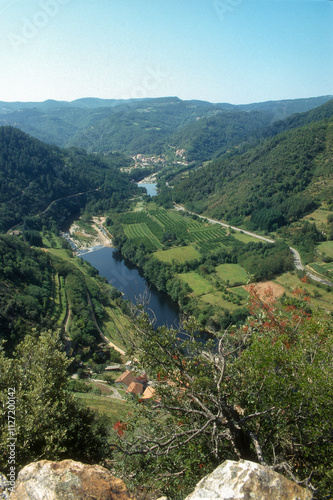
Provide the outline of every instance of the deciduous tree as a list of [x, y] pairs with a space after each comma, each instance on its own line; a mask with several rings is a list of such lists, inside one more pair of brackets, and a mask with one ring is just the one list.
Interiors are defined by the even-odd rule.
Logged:
[[180, 340], [178, 332], [160, 328], [154, 331], [146, 317], [142, 317], [137, 346], [141, 363], [154, 383], [155, 395], [149, 403], [138, 402], [136, 413], [124, 423], [123, 432], [114, 443], [119, 451], [120, 466], [126, 474], [146, 484], [150, 481], [175, 498], [182, 498], [198, 479], [226, 459], [246, 459], [269, 465], [314, 489], [319, 488], [317, 496], [322, 499], [329, 491], [332, 477], [333, 381], [333, 349], [332, 318], [309, 310], [308, 296], [301, 289], [295, 291], [296, 305], [283, 308], [277, 306], [269, 295], [263, 301], [252, 289], [251, 308], [252, 314], [243, 327], [229, 329], [205, 343], [196, 332], [197, 326], [193, 320], [185, 322], [186, 340]]

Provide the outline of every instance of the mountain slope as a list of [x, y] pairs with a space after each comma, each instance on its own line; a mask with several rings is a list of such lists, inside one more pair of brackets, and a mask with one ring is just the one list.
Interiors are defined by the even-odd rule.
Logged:
[[306, 112], [294, 114], [284, 120], [277, 121], [269, 127], [262, 131], [262, 137], [270, 137], [276, 135], [281, 132], [294, 129], [306, 125], [326, 119], [330, 119], [333, 115], [333, 99], [328, 101], [328, 102]]
[[[17, 127], [47, 143], [65, 147], [72, 145], [103, 153], [117, 150], [132, 154], [143, 153], [159, 153], [168, 145], [171, 136], [187, 125], [224, 112], [252, 112], [257, 111], [271, 117], [270, 125], [275, 120], [284, 118], [296, 112], [307, 111], [329, 100], [330, 96], [314, 98], [260, 103], [238, 106], [225, 103], [215, 104], [203, 101], [183, 101], [175, 97], [121, 100], [86, 98], [70, 102], [48, 100], [41, 103], [30, 102], [26, 103], [17, 102], [11, 103], [0, 102], [0, 125], [9, 125]], [[222, 147], [218, 141], [217, 150]], [[209, 150], [210, 157], [212, 147], [211, 143]]]
[[263, 129], [271, 125], [273, 120], [273, 114], [267, 111], [232, 111], [230, 112], [218, 112], [214, 116], [201, 119], [179, 129], [170, 139], [169, 144], [178, 149], [186, 149], [186, 160], [200, 162], [208, 160], [215, 156], [219, 156], [228, 150], [252, 139]]
[[103, 197], [105, 199], [111, 198], [113, 193], [117, 192], [119, 197], [123, 197], [134, 190], [134, 186], [130, 183], [130, 179], [119, 171], [119, 166], [128, 165], [129, 161], [118, 155], [106, 159], [77, 150], [62, 150], [56, 147], [49, 146], [17, 129], [10, 127], [0, 127], [0, 231], [4, 231], [20, 221], [27, 215], [35, 215], [45, 210], [53, 201], [68, 197], [73, 197], [79, 193], [88, 193], [96, 199]]
[[333, 129], [332, 104], [328, 102], [326, 115], [331, 118], [285, 132], [263, 141], [242, 155], [236, 151], [212, 162], [207, 166], [195, 171], [187, 178], [175, 184], [174, 195], [176, 201], [187, 204], [189, 208], [209, 214], [220, 219], [224, 219], [236, 224], [246, 223], [248, 227], [271, 230], [297, 219], [311, 210], [320, 202], [331, 203], [333, 190]]

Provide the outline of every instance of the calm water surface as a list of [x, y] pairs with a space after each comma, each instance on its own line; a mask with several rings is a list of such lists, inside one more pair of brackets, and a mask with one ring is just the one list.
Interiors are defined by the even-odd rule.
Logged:
[[129, 300], [134, 304], [138, 302], [143, 295], [150, 298], [147, 311], [152, 319], [156, 317], [156, 326], [167, 325], [165, 326], [178, 328], [179, 324], [179, 310], [178, 305], [174, 302], [165, 293], [158, 291], [153, 285], [149, 288], [146, 281], [137, 268], [119, 257], [115, 249], [107, 247], [101, 247], [78, 255], [90, 263], [99, 271], [100, 275], [106, 278], [111, 284], [122, 292], [125, 299]]
[[[78, 256], [89, 262], [99, 271], [100, 275], [104, 277], [115, 287], [123, 293], [124, 299], [129, 299], [134, 305], [144, 298], [149, 300], [147, 311], [151, 318], [156, 320], [156, 326], [179, 327], [179, 308], [177, 303], [173, 302], [167, 294], [159, 291], [153, 286], [148, 286], [147, 282], [138, 269], [130, 263], [123, 260], [114, 248], [106, 247], [96, 247], [87, 251], [79, 252]], [[148, 195], [153, 196], [157, 194], [156, 183], [141, 183], [137, 185], [146, 188]], [[78, 218], [77, 214], [73, 214], [71, 218], [66, 221], [66, 226], [64, 225], [63, 231], [67, 231], [73, 221]]]
[[137, 183], [138, 187], [142, 187], [146, 189], [148, 195], [152, 197], [158, 194], [157, 193], [156, 183]]

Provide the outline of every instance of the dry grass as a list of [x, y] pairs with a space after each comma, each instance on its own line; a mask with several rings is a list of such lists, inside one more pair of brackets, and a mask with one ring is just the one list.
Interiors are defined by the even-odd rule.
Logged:
[[[263, 282], [255, 284], [254, 288], [258, 295], [261, 300], [266, 303], [271, 302], [277, 300], [285, 293], [285, 289], [282, 285], [275, 283], [271, 281], [266, 281], [268, 282]], [[252, 285], [249, 285], [244, 287], [247, 292]]]

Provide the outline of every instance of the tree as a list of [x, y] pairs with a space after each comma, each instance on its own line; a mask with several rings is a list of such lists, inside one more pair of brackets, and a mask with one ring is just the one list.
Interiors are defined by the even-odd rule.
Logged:
[[196, 332], [197, 325], [191, 320], [184, 324], [187, 333], [186, 340], [180, 341], [178, 332], [160, 328], [154, 331], [144, 315], [142, 319], [137, 347], [142, 365], [155, 385], [156, 395], [149, 404], [138, 403], [136, 413], [127, 421], [122, 434], [114, 443], [119, 451], [119, 467], [125, 475], [147, 484], [152, 482], [173, 498], [183, 498], [201, 476], [208, 473], [225, 459], [246, 459], [269, 465], [318, 490], [318, 498], [329, 492], [332, 476], [333, 455], [332, 448], [333, 404], [333, 348], [332, 319], [308, 313], [308, 297], [300, 290], [295, 291], [297, 306], [290, 306], [283, 310], [267, 297], [264, 303], [252, 289], [252, 314], [243, 327], [227, 330], [204, 344]]
[[[0, 469], [6, 474], [9, 463], [8, 439], [15, 439], [15, 467], [19, 468], [34, 460], [46, 459], [55, 460], [70, 458], [95, 463], [108, 456], [106, 445], [107, 431], [106, 423], [96, 419], [92, 411], [80, 405], [67, 390], [68, 375], [67, 370], [70, 361], [60, 347], [58, 335], [49, 331], [38, 334], [27, 335], [15, 350], [13, 358], [6, 357], [3, 348], [0, 352]], [[16, 423], [13, 428], [9, 423]], [[14, 410], [11, 415], [9, 409]]]

